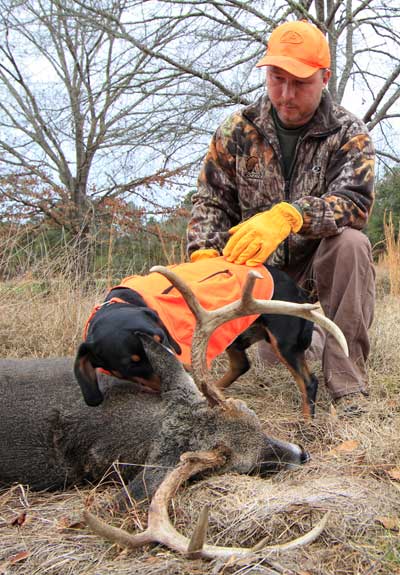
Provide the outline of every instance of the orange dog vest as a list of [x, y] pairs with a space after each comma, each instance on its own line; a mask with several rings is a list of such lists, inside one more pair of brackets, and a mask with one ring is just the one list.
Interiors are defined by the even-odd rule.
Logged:
[[[157, 312], [171, 335], [181, 346], [182, 352], [179, 358], [183, 363], [191, 364], [191, 344], [196, 321], [193, 315], [179, 291], [171, 286], [170, 282], [162, 275], [154, 272], [144, 276], [133, 275], [125, 278], [117, 287], [126, 287], [137, 291], [143, 298], [148, 306]], [[244, 265], [239, 265], [228, 262], [222, 256], [194, 262], [168, 266], [186, 282], [195, 294], [200, 304], [207, 310], [213, 310], [240, 299], [249, 268]], [[218, 327], [210, 338], [207, 353], [207, 360], [208, 364], [218, 355], [224, 351], [234, 340], [241, 333], [254, 322], [258, 315], [252, 315], [232, 320]], [[273, 292], [273, 280], [267, 269], [263, 266], [251, 268], [262, 274], [263, 279], [257, 279], [252, 293], [256, 299], [271, 299]]]

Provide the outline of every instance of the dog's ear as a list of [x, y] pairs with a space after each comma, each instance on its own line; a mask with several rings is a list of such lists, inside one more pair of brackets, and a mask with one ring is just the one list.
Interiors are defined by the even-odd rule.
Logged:
[[92, 363], [90, 356], [90, 346], [83, 342], [78, 349], [74, 364], [74, 374], [80, 386], [86, 404], [90, 406], [97, 406], [103, 402], [103, 395], [99, 388], [96, 374], [96, 370]]

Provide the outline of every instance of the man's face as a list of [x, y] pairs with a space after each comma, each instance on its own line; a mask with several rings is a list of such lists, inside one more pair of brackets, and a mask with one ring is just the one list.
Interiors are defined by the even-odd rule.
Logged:
[[330, 77], [330, 70], [318, 70], [311, 76], [307, 78], [299, 78], [278, 67], [267, 66], [267, 86], [268, 94], [282, 124], [289, 128], [295, 128], [306, 124], [313, 116], [320, 102], [322, 91], [327, 84]]

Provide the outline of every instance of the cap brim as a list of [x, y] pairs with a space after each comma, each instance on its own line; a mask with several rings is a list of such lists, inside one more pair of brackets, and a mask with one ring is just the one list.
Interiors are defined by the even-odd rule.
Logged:
[[283, 69], [293, 75], [300, 78], [307, 78], [314, 74], [318, 70], [321, 68], [317, 67], [313, 67], [295, 59], [283, 56], [269, 56], [267, 53], [256, 65], [256, 67], [270, 66], [274, 66]]

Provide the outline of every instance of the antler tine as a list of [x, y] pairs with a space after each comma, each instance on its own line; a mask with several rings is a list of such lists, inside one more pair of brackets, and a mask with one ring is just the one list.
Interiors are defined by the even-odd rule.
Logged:
[[241, 307], [245, 308], [248, 304], [254, 301], [253, 295], [253, 291], [255, 283], [257, 279], [261, 279], [264, 277], [260, 273], [254, 270], [249, 270], [248, 274], [243, 288], [241, 300]]
[[194, 559], [199, 557], [204, 546], [206, 538], [208, 523], [209, 506], [207, 503], [200, 512], [199, 517], [192, 535], [188, 545], [187, 553], [190, 558]]
[[[168, 474], [156, 492], [150, 505], [148, 519], [148, 527], [144, 532], [133, 535], [122, 529], [112, 527], [86, 510], [83, 512], [85, 523], [97, 534], [121, 546], [135, 548], [153, 542], [161, 543], [171, 549], [190, 556], [193, 552], [190, 540], [178, 532], [171, 523], [168, 514], [169, 502], [181, 484], [193, 475], [203, 470], [223, 465], [226, 459], [226, 453], [223, 448], [217, 448], [207, 452], [190, 452], [182, 454], [180, 464]], [[316, 526], [308, 533], [287, 543], [266, 547], [263, 540], [252, 548], [215, 546], [206, 544], [196, 551], [196, 555], [206, 559], [228, 559], [232, 557], [243, 557], [261, 551], [264, 547], [269, 551], [285, 551], [309, 544], [317, 539], [324, 529], [329, 515], [329, 511]]]

